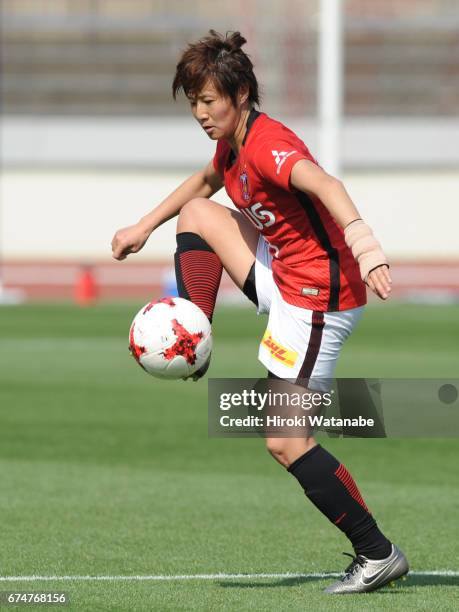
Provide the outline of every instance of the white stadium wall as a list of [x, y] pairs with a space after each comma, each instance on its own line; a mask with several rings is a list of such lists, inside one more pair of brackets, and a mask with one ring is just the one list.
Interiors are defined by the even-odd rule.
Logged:
[[[0, 140], [0, 159], [3, 167], [37, 167], [72, 168], [76, 166], [137, 168], [142, 167], [173, 170], [179, 167], [196, 167], [207, 162], [216, 145], [207, 138], [191, 116], [168, 118], [137, 118], [6, 116], [1, 119]], [[345, 168], [371, 169], [378, 168], [459, 168], [459, 117], [391, 117], [345, 118], [342, 131], [342, 161]], [[312, 119], [296, 119], [275, 115], [297, 133], [317, 156], [318, 149], [318, 124]]]
[[[175, 244], [175, 224], [173, 220], [157, 230], [142, 252], [123, 262], [115, 262], [111, 257], [110, 242], [116, 229], [131, 224], [157, 204], [187, 176], [210, 159], [215, 146], [189, 118], [172, 120], [4, 117], [1, 128], [0, 239], [0, 286], [22, 292], [29, 299], [78, 299], [83, 264], [90, 264], [99, 296], [104, 299], [144, 299], [169, 293]], [[459, 223], [459, 121], [404, 119], [346, 120], [343, 131], [344, 182], [362, 213], [375, 229], [393, 263], [394, 295], [402, 299], [456, 299], [459, 294], [459, 241], [456, 236]], [[317, 133], [314, 121], [292, 122], [287, 123], [301, 135], [316, 154]], [[235, 301], [243, 298], [225, 274], [218, 299]], [[222, 190], [214, 199], [230, 205]]]
[[[101, 260], [110, 258], [110, 242], [115, 229], [131, 224], [157, 204], [188, 175], [188, 171], [144, 170], [41, 170], [7, 168], [2, 171], [1, 190], [2, 211], [0, 240], [3, 260]], [[423, 260], [459, 260], [459, 176], [456, 170], [420, 170], [391, 171], [387, 170], [347, 171], [344, 177], [344, 182], [363, 215], [374, 228], [389, 255], [398, 259]], [[135, 256], [137, 261], [170, 258], [174, 249], [175, 221], [170, 221], [156, 232], [141, 254]], [[226, 194], [221, 190], [214, 199], [229, 204]]]
[[[1, 251], [3, 259], [102, 259], [110, 257], [110, 239], [116, 228], [132, 223], [157, 203], [191, 173], [210, 159], [215, 146], [190, 118], [150, 119], [3, 117], [0, 133], [0, 160], [2, 167], [1, 196]], [[363, 214], [374, 227], [390, 256], [407, 259], [459, 259], [459, 242], [456, 229], [459, 224], [459, 119], [411, 119], [405, 118], [346, 119], [343, 128], [343, 161], [345, 182]], [[170, 222], [157, 232], [138, 259], [166, 258], [170, 256], [174, 243], [174, 223]], [[285, 121], [304, 138], [314, 155], [317, 149], [317, 124], [313, 121]], [[223, 191], [216, 196], [219, 201], [229, 203]]]
[[[76, 298], [83, 265], [90, 264], [100, 296], [105, 299], [143, 299], [168, 293], [175, 247], [175, 224], [172, 220], [157, 230], [141, 253], [119, 263], [111, 259], [110, 241], [116, 229], [131, 224], [152, 208], [190, 174], [210, 159], [215, 146], [190, 119], [77, 119], [5, 117], [1, 127], [0, 241], [1, 285], [20, 290], [30, 299], [69, 299]], [[374, 228], [393, 264], [394, 289], [400, 298], [456, 299], [459, 294], [459, 241], [456, 236], [459, 223], [459, 120], [404, 119], [346, 120], [343, 131], [344, 182], [363, 215]], [[298, 132], [316, 154], [317, 132], [314, 121], [296, 122], [285, 122]], [[225, 274], [219, 299], [241, 300], [241, 296]], [[224, 204], [231, 205], [222, 190], [215, 198]]]

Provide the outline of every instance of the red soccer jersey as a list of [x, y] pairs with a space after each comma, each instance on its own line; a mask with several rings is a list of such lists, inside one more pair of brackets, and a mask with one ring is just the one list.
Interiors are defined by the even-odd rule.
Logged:
[[268, 241], [273, 258], [272, 265], [273, 277], [285, 301], [293, 305], [313, 310], [328, 312], [345, 310], [366, 304], [366, 288], [360, 277], [358, 266], [344, 240], [344, 234], [320, 200], [293, 188], [290, 184], [291, 169], [298, 160], [305, 159], [316, 163], [305, 144], [288, 128], [264, 114], [252, 111], [247, 124], [247, 133], [237, 159], [232, 160], [233, 155], [229, 143], [223, 140], [218, 142], [213, 162], [216, 170], [223, 180], [227, 193], [235, 205], [252, 223]]

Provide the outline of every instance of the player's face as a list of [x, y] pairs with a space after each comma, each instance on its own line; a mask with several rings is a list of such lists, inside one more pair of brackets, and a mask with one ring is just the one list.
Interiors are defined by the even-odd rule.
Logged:
[[194, 96], [188, 96], [190, 102], [192, 114], [212, 140], [225, 139], [231, 139], [236, 130], [241, 117], [241, 110], [240, 106], [235, 107], [230, 98], [222, 96], [215, 88], [211, 82], [208, 82], [198, 94]]

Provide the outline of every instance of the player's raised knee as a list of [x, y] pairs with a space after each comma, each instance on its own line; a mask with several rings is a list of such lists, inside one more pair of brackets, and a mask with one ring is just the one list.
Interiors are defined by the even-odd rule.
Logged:
[[181, 209], [180, 214], [181, 216], [185, 215], [189, 215], [195, 216], [200, 214], [207, 209], [211, 203], [209, 199], [202, 197], [196, 197], [188, 201]]
[[205, 219], [205, 212], [211, 202], [207, 199], [202, 197], [198, 197], [190, 200], [185, 204], [181, 208], [178, 220], [177, 227], [178, 232], [183, 231], [189, 231], [198, 232], [203, 220]]

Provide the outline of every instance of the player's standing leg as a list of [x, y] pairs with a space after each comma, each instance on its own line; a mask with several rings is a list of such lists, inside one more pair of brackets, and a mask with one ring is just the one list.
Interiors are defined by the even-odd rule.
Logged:
[[[384, 536], [366, 505], [355, 482], [346, 467], [320, 445], [312, 437], [301, 441], [295, 438], [270, 438], [266, 439], [267, 447], [272, 456], [296, 478], [310, 501], [337, 527], [348, 537], [355, 551], [355, 557], [345, 572], [344, 577], [327, 588], [326, 593], [352, 593], [372, 591], [407, 573], [408, 563], [403, 553]], [[298, 452], [307, 448], [299, 457]]]

